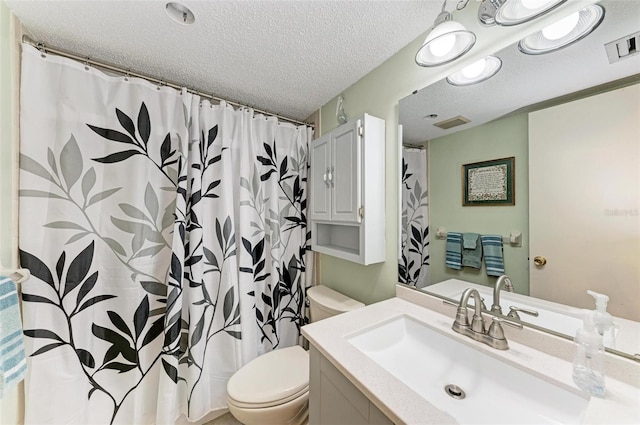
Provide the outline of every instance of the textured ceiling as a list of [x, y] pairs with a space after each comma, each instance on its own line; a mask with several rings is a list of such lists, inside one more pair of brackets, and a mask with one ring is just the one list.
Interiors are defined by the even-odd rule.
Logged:
[[415, 1], [373, 1], [369, 0], [333, 1], [308, 0], [302, 1], [225, 1], [221, 0], [201, 1], [185, 0], [181, 2], [194, 12], [196, 19], [194, 25], [186, 26], [172, 22], [165, 12], [165, 1], [150, 0], [144, 1], [62, 1], [9, 0], [5, 2], [37, 40], [58, 48], [141, 72], [248, 105], [302, 120], [369, 72], [428, 29], [441, 6], [441, 0]]
[[[640, 81], [640, 53], [613, 64], [609, 63], [604, 45], [640, 30], [640, 0], [607, 0], [599, 2], [605, 9], [605, 19], [593, 33], [575, 44], [552, 53], [534, 56], [522, 54], [514, 44], [494, 54], [503, 60], [503, 66], [497, 75], [487, 81], [474, 85], [462, 87], [451, 86], [443, 80], [401, 100], [399, 104], [399, 120], [403, 127], [403, 140], [405, 144], [421, 144], [425, 141], [480, 125], [531, 105], [624, 78], [637, 75], [636, 81]], [[438, 129], [433, 124], [459, 115], [469, 118], [472, 122], [447, 130]], [[424, 118], [430, 114], [438, 114], [436, 119]]]

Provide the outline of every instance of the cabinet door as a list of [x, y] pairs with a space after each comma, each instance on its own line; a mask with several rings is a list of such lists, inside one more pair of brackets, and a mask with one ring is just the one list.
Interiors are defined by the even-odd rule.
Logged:
[[332, 150], [331, 154], [330, 177], [330, 185], [332, 189], [331, 202], [331, 217], [333, 221], [352, 222], [361, 222], [359, 210], [361, 206], [361, 138], [358, 134], [358, 130], [361, 125], [361, 120], [356, 120], [340, 127], [334, 131], [331, 143]]
[[318, 220], [331, 220], [330, 195], [331, 191], [329, 178], [331, 134], [328, 134], [313, 141], [312, 140], [311, 159], [311, 189], [311, 202], [310, 206], [311, 210], [311, 219]]

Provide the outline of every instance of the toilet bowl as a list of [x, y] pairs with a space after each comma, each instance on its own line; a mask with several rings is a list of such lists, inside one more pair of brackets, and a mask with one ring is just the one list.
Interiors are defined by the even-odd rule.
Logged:
[[[294, 346], [275, 350], [258, 357], [245, 365], [230, 378], [227, 385], [227, 402], [229, 410], [234, 417], [245, 425], [300, 425], [306, 422], [308, 414], [309, 384], [309, 353], [299, 346]], [[365, 306], [363, 304], [324, 286], [315, 286], [307, 290], [307, 295], [310, 301], [310, 318], [312, 322]]]
[[251, 361], [232, 376], [227, 385], [227, 401], [229, 409], [233, 416], [245, 425], [257, 424], [272, 425], [299, 425], [305, 420], [308, 402], [309, 357], [307, 352], [300, 346], [294, 346], [269, 352]]

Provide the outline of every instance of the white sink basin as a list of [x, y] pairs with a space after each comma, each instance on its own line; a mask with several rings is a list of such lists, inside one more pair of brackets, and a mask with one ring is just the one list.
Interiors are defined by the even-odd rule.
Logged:
[[[451, 415], [461, 424], [579, 424], [588, 404], [588, 399], [552, 384], [457, 341], [407, 316], [400, 316], [392, 320], [373, 327], [347, 338], [350, 343], [435, 406]], [[456, 400], [444, 389], [452, 384], [464, 390], [465, 398]]]

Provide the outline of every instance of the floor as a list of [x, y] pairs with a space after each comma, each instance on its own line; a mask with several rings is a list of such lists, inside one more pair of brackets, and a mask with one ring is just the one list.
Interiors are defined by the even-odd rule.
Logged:
[[232, 413], [228, 413], [224, 415], [211, 421], [203, 425], [242, 425], [241, 423], [234, 418], [231, 414]]

